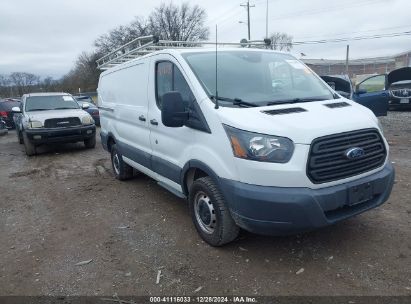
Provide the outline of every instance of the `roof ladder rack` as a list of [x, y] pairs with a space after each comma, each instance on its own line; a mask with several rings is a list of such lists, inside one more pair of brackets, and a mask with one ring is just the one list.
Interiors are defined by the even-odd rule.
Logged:
[[196, 41], [183, 41], [161, 40], [156, 36], [152, 35], [147, 36], [141, 36], [119, 47], [97, 60], [97, 67], [102, 70], [106, 70], [117, 65], [127, 62], [141, 56], [157, 51], [165, 49], [202, 47], [208, 45], [230, 46], [260, 48], [270, 48], [271, 44], [271, 40], [270, 39], [250, 41], [242, 40], [240, 43], [224, 42]]

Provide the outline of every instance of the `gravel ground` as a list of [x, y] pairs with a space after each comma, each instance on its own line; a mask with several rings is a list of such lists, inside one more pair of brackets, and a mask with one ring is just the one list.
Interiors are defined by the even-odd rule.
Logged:
[[[85, 150], [81, 144], [47, 147], [37, 156], [29, 158], [25, 156], [23, 146], [18, 144], [14, 131], [0, 138], [0, 295], [161, 295], [221, 295], [225, 294], [270, 295], [411, 295], [411, 232], [410, 217], [411, 139], [411, 112], [391, 112], [388, 117], [382, 119], [386, 136], [391, 144], [391, 159], [395, 164], [397, 176], [392, 196], [383, 206], [331, 227], [305, 234], [285, 237], [265, 237], [242, 232], [238, 241], [221, 248], [213, 248], [202, 242], [191, 223], [186, 202], [172, 195], [147, 177], [141, 176], [127, 182], [119, 182], [112, 177], [109, 156], [98, 143], [96, 150]], [[159, 284], [155, 283], [160, 270], [161, 274]]]

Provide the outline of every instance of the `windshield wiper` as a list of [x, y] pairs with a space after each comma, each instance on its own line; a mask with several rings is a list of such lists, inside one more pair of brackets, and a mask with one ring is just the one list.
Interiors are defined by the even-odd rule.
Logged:
[[222, 101], [226, 101], [230, 102], [234, 105], [243, 106], [251, 107], [255, 107], [258, 105], [241, 100], [243, 99], [235, 98], [231, 98], [223, 97], [219, 96], [217, 97], [213, 95], [211, 95], [210, 98], [215, 100], [217, 99]]
[[300, 103], [304, 102], [308, 102], [319, 101], [327, 100], [329, 99], [319, 98], [293, 98], [295, 99], [282, 100], [270, 102], [267, 103], [267, 106], [271, 105], [286, 104]]
[[60, 107], [58, 108], [54, 108], [53, 110], [69, 109], [75, 109], [77, 108], [67, 107]]

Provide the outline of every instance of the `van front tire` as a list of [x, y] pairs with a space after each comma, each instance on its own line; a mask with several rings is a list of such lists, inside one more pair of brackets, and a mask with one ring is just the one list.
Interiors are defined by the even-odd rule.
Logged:
[[214, 182], [210, 177], [204, 177], [196, 180], [191, 186], [189, 194], [189, 204], [191, 217], [198, 232], [203, 239], [205, 241], [212, 246], [221, 246], [234, 240], [238, 236], [240, 228], [235, 223], [231, 216], [223, 197], [222, 193]]
[[112, 168], [116, 179], [120, 180], [124, 180], [131, 179], [133, 176], [133, 168], [124, 162], [121, 154], [118, 150], [118, 149], [115, 143], [111, 148], [111, 156]]

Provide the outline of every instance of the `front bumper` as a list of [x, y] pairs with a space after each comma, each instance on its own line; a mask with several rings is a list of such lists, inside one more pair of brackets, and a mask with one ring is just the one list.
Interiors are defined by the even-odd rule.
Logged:
[[[333, 224], [383, 204], [388, 198], [393, 187], [395, 171], [391, 164], [387, 164], [382, 170], [369, 176], [350, 182], [321, 189], [272, 187], [252, 185], [224, 179], [219, 181], [224, 195], [228, 203], [233, 218], [237, 224], [244, 229], [258, 234], [275, 235], [282, 235], [302, 232]], [[372, 199], [355, 205], [349, 205], [349, 198], [350, 188], [370, 182], [372, 189]]]
[[87, 139], [92, 138], [96, 133], [96, 128], [94, 124], [92, 125], [65, 128], [47, 129], [42, 128], [36, 129], [28, 129], [23, 131], [27, 134], [29, 140], [34, 144], [55, 143], [66, 143], [83, 141]]
[[407, 97], [403, 98], [404, 99], [408, 99], [408, 103], [401, 103], [401, 98], [394, 97], [393, 96], [389, 102], [389, 108], [392, 109], [411, 109], [411, 98]]

